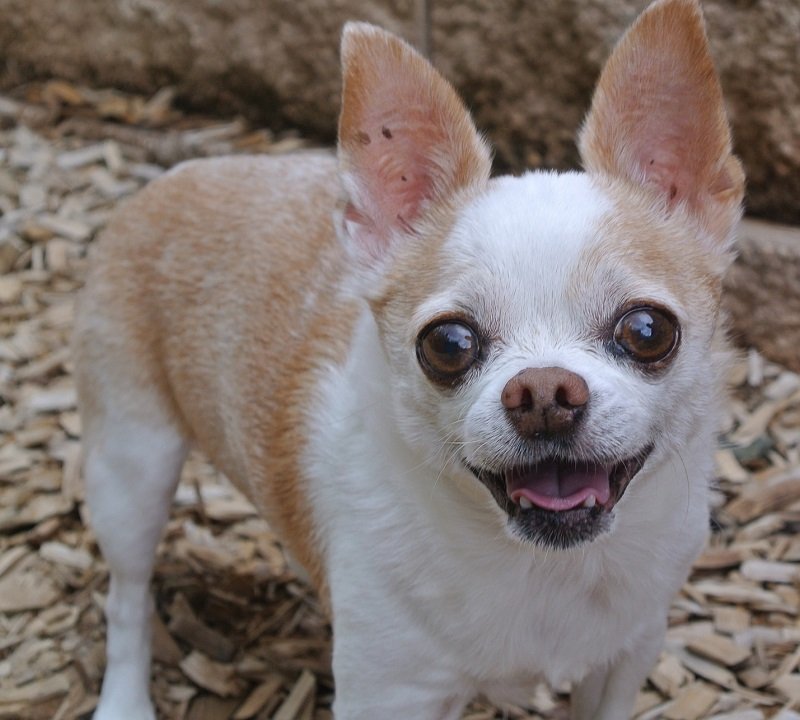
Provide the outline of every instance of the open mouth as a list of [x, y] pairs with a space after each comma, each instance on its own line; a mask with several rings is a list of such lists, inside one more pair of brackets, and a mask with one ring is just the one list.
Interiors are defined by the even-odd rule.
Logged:
[[524, 539], [550, 547], [567, 548], [593, 539], [610, 528], [613, 508], [623, 495], [633, 477], [638, 473], [652, 450], [651, 445], [634, 456], [615, 462], [579, 461], [550, 458], [531, 465], [511, 466], [500, 471], [491, 471], [467, 465], [476, 477], [489, 489], [498, 505], [508, 514], [513, 531]]

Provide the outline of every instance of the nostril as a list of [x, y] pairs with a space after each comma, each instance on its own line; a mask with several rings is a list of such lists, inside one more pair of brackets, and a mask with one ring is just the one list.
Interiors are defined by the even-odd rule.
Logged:
[[556, 405], [564, 409], [575, 410], [581, 408], [586, 405], [589, 399], [589, 390], [584, 380], [579, 376], [572, 373], [568, 373], [557, 383], [553, 397]]
[[501, 397], [501, 401], [506, 410], [516, 412], [522, 411], [523, 412], [529, 411], [534, 405], [534, 396], [532, 390], [525, 381], [524, 374], [524, 370], [509, 381], [504, 388]]
[[580, 406], [571, 402], [571, 397], [569, 391], [561, 384], [557, 389], [555, 395], [555, 402], [561, 407], [567, 409], [573, 409]]

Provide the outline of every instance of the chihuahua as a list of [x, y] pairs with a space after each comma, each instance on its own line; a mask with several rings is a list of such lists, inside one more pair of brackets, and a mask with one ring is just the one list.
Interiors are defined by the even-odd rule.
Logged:
[[584, 172], [534, 172], [491, 179], [490, 151], [452, 87], [407, 43], [367, 23], [346, 24], [342, 39], [343, 91], [337, 156], [230, 157], [187, 162], [149, 185], [117, 214], [98, 243], [75, 325], [76, 372], [84, 431], [87, 494], [93, 526], [109, 568], [107, 665], [96, 720], [150, 720], [150, 581], [154, 556], [187, 450], [196, 445], [256, 505], [317, 589], [330, 613], [333, 630], [334, 715], [340, 720], [455, 720], [476, 693], [498, 701], [524, 702], [538, 681], [571, 686], [575, 720], [628, 719], [638, 691], [661, 650], [669, 605], [706, 538], [713, 451], [728, 355], [720, 313], [722, 279], [730, 259], [744, 188], [697, 0], [657, 0], [629, 28], [605, 65], [578, 140]]

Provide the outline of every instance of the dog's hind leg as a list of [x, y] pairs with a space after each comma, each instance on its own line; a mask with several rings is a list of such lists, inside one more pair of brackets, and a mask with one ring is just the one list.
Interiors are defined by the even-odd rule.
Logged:
[[107, 666], [95, 720], [154, 720], [155, 716], [149, 693], [152, 602], [149, 589], [156, 548], [167, 520], [176, 485], [187, 451], [187, 441], [154, 400], [153, 404], [140, 395], [132, 408], [129, 404], [106, 405], [102, 412], [84, 413], [85, 478], [92, 523], [101, 549], [110, 569], [110, 587], [106, 606], [107, 628]]

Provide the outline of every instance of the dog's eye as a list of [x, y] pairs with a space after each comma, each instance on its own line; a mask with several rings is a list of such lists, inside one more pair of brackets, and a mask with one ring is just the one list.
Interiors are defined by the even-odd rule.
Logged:
[[614, 332], [614, 341], [621, 350], [640, 363], [654, 363], [666, 358], [676, 347], [679, 335], [677, 320], [667, 312], [651, 307], [639, 307], [628, 311], [618, 320]]
[[448, 383], [455, 381], [472, 367], [479, 355], [479, 345], [476, 333], [468, 326], [460, 322], [445, 321], [429, 326], [422, 331], [417, 342], [417, 358], [423, 370], [434, 381]]

